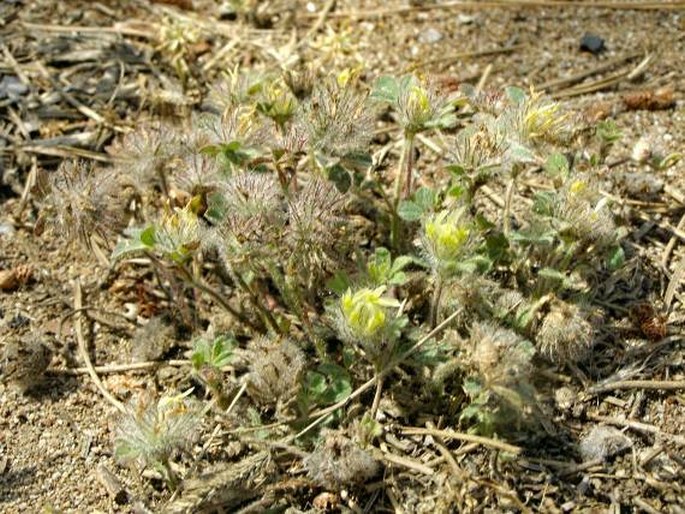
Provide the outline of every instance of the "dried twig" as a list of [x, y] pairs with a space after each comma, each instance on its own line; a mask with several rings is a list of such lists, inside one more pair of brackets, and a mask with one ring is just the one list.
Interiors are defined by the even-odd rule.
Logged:
[[401, 433], [405, 435], [428, 435], [445, 439], [454, 439], [472, 443], [475, 443], [516, 455], [522, 453], [522, 448], [498, 440], [476, 435], [457, 432], [450, 430], [441, 430], [428, 428], [408, 427], [401, 427]]
[[[677, 289], [685, 277], [685, 257], [682, 257], [676, 264], [668, 284], [664, 297], [664, 308], [668, 311], [671, 305]], [[677, 229], [681, 231], [683, 227], [680, 222]], [[676, 238], [672, 237], [673, 241]]]
[[[654, 1], [621, 2], [605, 1], [579, 2], [575, 0], [518, 0], [514, 1], [504, 0], [488, 1], [455, 1], [440, 3], [426, 3], [419, 6], [400, 7], [372, 10], [365, 10], [342, 11], [330, 14], [332, 18], [354, 18], [358, 19], [383, 17], [435, 10], [467, 10], [491, 8], [506, 8], [511, 9], [534, 8], [548, 8], [552, 7], [580, 9], [585, 8], [600, 8], [618, 10], [685, 10], [685, 2], [679, 1], [674, 2]], [[318, 15], [312, 14], [304, 17], [313, 17]]]
[[[190, 361], [184, 360], [170, 360], [166, 361], [149, 361], [136, 363], [122, 364], [114, 364], [99, 366], [93, 366], [92, 369], [99, 374], [113, 374], [126, 372], [147, 371], [164, 365], [168, 366], [179, 367], [190, 365]], [[88, 367], [78, 367], [76, 368], [58, 368], [49, 370], [50, 373], [56, 374], [77, 376], [91, 373]]]
[[571, 86], [589, 77], [609, 70], [620, 64], [633, 60], [641, 55], [639, 52], [633, 52], [621, 57], [606, 62], [589, 70], [584, 70], [568, 77], [551, 80], [537, 86], [535, 89], [549, 93], [562, 87], [566, 87]]
[[380, 452], [379, 457], [386, 462], [392, 464], [404, 467], [432, 477], [436, 472], [431, 468], [421, 463], [409, 458], [396, 455], [389, 452]]
[[124, 405], [112, 395], [107, 390], [97, 374], [90, 359], [88, 352], [85, 338], [83, 334], [81, 321], [82, 299], [82, 291], [79, 279], [76, 279], [74, 286], [74, 308], [76, 312], [74, 320], [74, 329], [78, 345], [79, 353], [84, 362], [90, 376], [97, 388], [105, 399], [118, 410], [123, 413], [127, 412]]
[[664, 432], [657, 427], [653, 425], [635, 421], [589, 414], [589, 418], [593, 420], [621, 427], [626, 427], [639, 432], [648, 433], [657, 436], [681, 446], [685, 446], [685, 436], [677, 435]]
[[623, 80], [636, 76], [643, 72], [648, 66], [652, 58], [652, 54], [648, 54], [635, 68], [628, 70], [623, 70], [596, 81], [561, 90], [552, 94], [551, 97], [557, 99], [573, 97], [603, 90], [619, 83]]
[[682, 380], [678, 381], [673, 380], [669, 381], [647, 380], [624, 380], [611, 383], [601, 384], [590, 388], [588, 392], [593, 393], [605, 392], [617, 390], [643, 389], [656, 390], [678, 390], [685, 389], [685, 381]]

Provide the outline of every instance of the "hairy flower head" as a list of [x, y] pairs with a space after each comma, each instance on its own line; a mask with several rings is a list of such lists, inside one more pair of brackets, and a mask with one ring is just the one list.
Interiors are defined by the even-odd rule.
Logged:
[[186, 448], [193, 440], [195, 433], [195, 429], [200, 420], [198, 411], [193, 403], [186, 398], [192, 389], [185, 393], [172, 396], [163, 396], [156, 403], [149, 398], [142, 398], [131, 408], [122, 417], [116, 431], [115, 440], [116, 456], [125, 461], [138, 461], [145, 466], [157, 466], [166, 462], [175, 450]]
[[539, 353], [549, 360], [560, 364], [569, 363], [574, 363], [585, 357], [594, 343], [594, 328], [589, 319], [588, 313], [576, 305], [556, 300], [543, 320], [536, 337], [537, 346]]
[[47, 188], [46, 209], [52, 216], [45, 217], [69, 239], [78, 239], [89, 247], [92, 235], [96, 234], [104, 239], [123, 228], [124, 222], [124, 211], [123, 198], [116, 174], [110, 169], [94, 169], [92, 165], [81, 161], [64, 161], [56, 172], [50, 176]]
[[441, 273], [448, 273], [452, 271], [459, 260], [469, 248], [473, 230], [471, 224], [466, 215], [465, 208], [453, 210], [445, 209], [428, 217], [424, 224], [422, 238], [422, 243], [429, 261], [436, 272]]
[[340, 300], [340, 309], [346, 333], [358, 341], [367, 341], [382, 338], [387, 331], [391, 314], [390, 310], [398, 308], [400, 304], [397, 300], [382, 296], [385, 292], [385, 285], [374, 289], [365, 288], [354, 291], [348, 289], [342, 296]]
[[608, 201], [600, 195], [599, 189], [592, 179], [583, 175], [577, 175], [569, 178], [559, 192], [555, 206], [554, 215], [568, 226], [563, 230], [578, 240], [585, 241], [587, 245], [594, 244], [605, 248], [615, 243], [617, 239], [617, 230], [611, 212], [608, 207]]
[[554, 142], [563, 142], [567, 137], [570, 131], [569, 122], [569, 114], [562, 112], [560, 104], [548, 100], [539, 92], [532, 90], [527, 97], [520, 105], [519, 116], [519, 130], [524, 138], [532, 141], [539, 140]]
[[201, 228], [198, 217], [192, 210], [190, 204], [182, 209], [167, 210], [162, 216], [160, 222], [155, 226], [154, 239], [154, 247], [159, 251], [170, 258], [175, 261], [183, 261], [188, 259], [194, 251], [199, 247], [201, 236]]

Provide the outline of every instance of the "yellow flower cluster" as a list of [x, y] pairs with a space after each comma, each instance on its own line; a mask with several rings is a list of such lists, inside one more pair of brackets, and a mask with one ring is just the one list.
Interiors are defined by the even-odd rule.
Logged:
[[434, 259], [439, 262], [450, 261], [461, 254], [471, 234], [471, 229], [462, 219], [463, 210], [452, 211], [444, 210], [431, 216], [425, 224], [424, 232], [428, 245], [428, 249]]
[[396, 308], [400, 305], [398, 301], [394, 299], [383, 297], [386, 287], [382, 286], [374, 289], [364, 288], [354, 292], [349, 288], [340, 299], [341, 312], [348, 329], [356, 338], [363, 340], [373, 339], [382, 334], [388, 323], [387, 317], [389, 308]]

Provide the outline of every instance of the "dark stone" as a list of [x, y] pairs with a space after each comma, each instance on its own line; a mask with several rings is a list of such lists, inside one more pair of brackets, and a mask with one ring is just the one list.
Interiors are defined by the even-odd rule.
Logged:
[[594, 34], [587, 33], [583, 35], [580, 41], [580, 50], [583, 51], [592, 53], [593, 55], [597, 55], [606, 50], [605, 43], [604, 39]]

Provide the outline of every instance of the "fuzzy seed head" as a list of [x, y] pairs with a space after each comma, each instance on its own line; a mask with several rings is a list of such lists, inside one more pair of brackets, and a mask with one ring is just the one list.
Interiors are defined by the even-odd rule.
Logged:
[[154, 237], [154, 245], [156, 249], [166, 256], [177, 262], [187, 261], [199, 247], [202, 235], [202, 231], [198, 217], [192, 210], [190, 204], [183, 209], [167, 209], [156, 226]]
[[248, 386], [247, 391], [251, 398], [260, 405], [279, 406], [289, 402], [297, 396], [306, 364], [305, 355], [295, 343], [289, 339], [278, 341], [272, 341], [266, 338], [260, 338], [253, 341], [248, 349], [248, 353], [250, 364], [250, 371], [246, 378]]
[[568, 362], [574, 363], [585, 357], [594, 343], [594, 328], [588, 319], [588, 315], [576, 305], [557, 300], [553, 303], [552, 307], [543, 320], [536, 337], [537, 347], [540, 354], [551, 361], [560, 364]]
[[299, 122], [305, 127], [309, 146], [317, 152], [329, 157], [341, 157], [349, 153], [366, 147], [371, 139], [374, 126], [375, 112], [368, 104], [366, 95], [359, 93], [349, 84], [340, 86], [334, 79], [323, 85], [316, 87], [309, 102], [304, 106]]
[[340, 434], [333, 432], [327, 432], [324, 441], [304, 462], [310, 477], [322, 487], [328, 490], [337, 491], [352, 486], [362, 484], [375, 476], [381, 470], [378, 462], [368, 453], [360, 448], [352, 441]]
[[170, 125], [152, 122], [146, 122], [139, 125], [136, 130], [128, 133], [111, 145], [107, 150], [118, 161], [118, 169], [125, 175], [129, 176], [136, 187], [145, 188], [159, 184], [167, 170], [168, 165], [178, 156], [181, 149], [179, 132]]
[[222, 256], [229, 260], [268, 255], [274, 242], [279, 238], [286, 220], [285, 201], [278, 181], [273, 175], [247, 172], [235, 176], [219, 185], [219, 190], [222, 194], [224, 214], [217, 224], [215, 241]]
[[616, 226], [605, 199], [601, 197], [597, 186], [589, 177], [578, 175], [569, 178], [558, 194], [554, 211], [555, 217], [566, 224], [564, 230], [570, 235], [588, 245], [593, 244], [603, 248], [610, 246], [616, 242], [617, 236]]
[[92, 235], [97, 235], [105, 239], [123, 228], [124, 220], [124, 206], [114, 171], [109, 169], [95, 170], [92, 165], [81, 161], [64, 161], [49, 180], [49, 193], [46, 199], [48, 210], [52, 212], [51, 222], [70, 239], [77, 239], [88, 246]]
[[560, 104], [548, 100], [540, 93], [532, 90], [526, 100], [518, 108], [518, 128], [521, 135], [525, 140], [535, 141], [539, 140], [553, 143], [566, 141], [570, 133], [569, 115], [562, 112]]
[[613, 427], [602, 425], [594, 427], [580, 442], [580, 452], [584, 461], [589, 461], [598, 459], [604, 461], [625, 450], [633, 445], [632, 440], [621, 431]]
[[644, 137], [639, 139], [635, 145], [634, 145], [631, 153], [631, 157], [633, 161], [640, 164], [644, 164], [649, 161], [653, 154], [653, 145], [649, 138]]
[[310, 274], [322, 269], [327, 264], [337, 261], [344, 252], [341, 248], [343, 242], [339, 229], [342, 219], [340, 215], [345, 205], [346, 198], [336, 188], [332, 182], [320, 177], [309, 179], [301, 188], [288, 202], [288, 224], [286, 233], [285, 242], [294, 254], [300, 255], [299, 265], [305, 273]]
[[157, 401], [149, 397], [140, 397], [120, 419], [115, 435], [115, 455], [125, 462], [135, 461], [144, 466], [148, 466], [166, 462], [174, 452], [188, 447], [195, 438], [195, 430], [200, 420], [199, 412], [194, 404], [186, 398], [189, 392], [173, 396], [163, 396]]
[[479, 173], [491, 173], [500, 167], [507, 147], [505, 134], [497, 128], [491, 118], [481, 115], [476, 115], [474, 125], [459, 132], [456, 138], [452, 157], [455, 163], [461, 166], [468, 171], [475, 171]]
[[470, 338], [470, 350], [468, 360], [471, 366], [488, 386], [497, 386], [507, 388], [514, 388], [518, 386], [519, 382], [527, 380], [531, 370], [532, 345], [514, 332], [489, 323], [479, 322], [473, 325]]
[[451, 110], [448, 98], [438, 92], [437, 87], [413, 76], [406, 76], [400, 80], [399, 93], [395, 107], [398, 113], [400, 125], [409, 133], [418, 133], [447, 120], [446, 114]]
[[297, 106], [297, 102], [287, 86], [282, 81], [276, 80], [265, 86], [261, 91], [257, 101], [257, 108], [261, 113], [270, 118], [279, 126], [283, 126], [294, 116]]
[[162, 319], [156, 317], [151, 319], [143, 326], [137, 329], [132, 339], [131, 354], [131, 358], [132, 362], [145, 362], [159, 359], [168, 351], [172, 344], [173, 340], [174, 331], [172, 326], [165, 323]]

